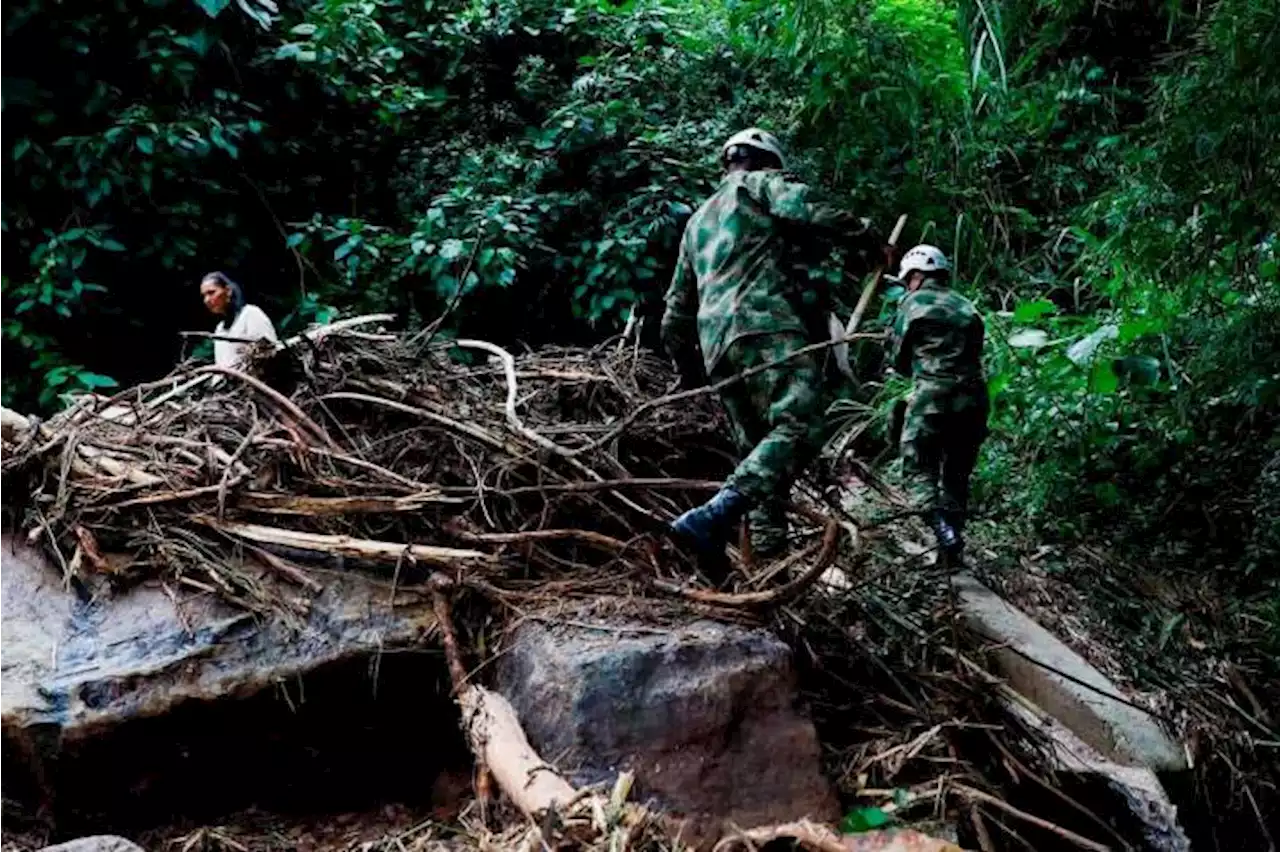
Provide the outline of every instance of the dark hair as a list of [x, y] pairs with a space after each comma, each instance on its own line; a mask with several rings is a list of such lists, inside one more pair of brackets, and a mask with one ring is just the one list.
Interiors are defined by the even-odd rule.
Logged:
[[222, 272], [214, 271], [203, 276], [201, 282], [212, 280], [230, 291], [230, 300], [225, 321], [228, 326], [233, 322], [245, 305], [245, 297], [241, 286]]
[[753, 146], [739, 144], [731, 146], [725, 151], [723, 159], [725, 168], [740, 164], [744, 165], [747, 170], [776, 169], [782, 169], [781, 159], [775, 154], [761, 150]]

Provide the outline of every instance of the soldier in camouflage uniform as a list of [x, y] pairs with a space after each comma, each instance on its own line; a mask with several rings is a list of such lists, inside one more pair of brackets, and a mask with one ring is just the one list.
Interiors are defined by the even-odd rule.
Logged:
[[784, 156], [774, 135], [754, 128], [735, 135], [722, 148], [727, 174], [715, 192], [689, 219], [681, 241], [677, 267], [667, 294], [661, 331], [664, 345], [674, 360], [686, 386], [726, 379], [771, 362], [788, 359], [778, 367], [753, 374], [723, 389], [721, 396], [744, 457], [719, 493], [702, 506], [683, 514], [671, 527], [694, 544], [702, 556], [722, 557], [729, 535], [744, 513], [749, 512], [753, 550], [767, 558], [785, 548], [787, 537], [786, 511], [793, 479], [816, 454], [822, 427], [823, 358], [813, 353], [791, 357], [826, 329], [828, 298], [797, 279], [789, 266], [787, 250], [796, 229], [819, 230], [835, 235], [866, 235], [868, 223], [817, 199], [811, 188], [784, 174]]
[[981, 360], [985, 326], [973, 303], [950, 288], [950, 263], [936, 247], [921, 245], [904, 254], [897, 280], [907, 288], [889, 335], [890, 359], [895, 371], [914, 380], [903, 417], [900, 450], [907, 490], [914, 508], [926, 518], [946, 556], [955, 564], [961, 562], [970, 477], [987, 432], [988, 396]]

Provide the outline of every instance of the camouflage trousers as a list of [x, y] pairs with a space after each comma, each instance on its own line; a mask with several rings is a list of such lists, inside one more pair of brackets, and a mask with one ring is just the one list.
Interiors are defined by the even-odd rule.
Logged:
[[[788, 534], [787, 511], [793, 481], [820, 451], [823, 426], [823, 372], [820, 357], [810, 353], [748, 377], [721, 390], [721, 397], [743, 457], [726, 484], [748, 497], [753, 506], [748, 517], [753, 551], [769, 557], [785, 549]], [[711, 378], [718, 381], [785, 357], [809, 343], [802, 334], [783, 333], [742, 338], [731, 345], [719, 361]]]
[[975, 387], [941, 388], [917, 382], [904, 414], [900, 445], [904, 485], [913, 510], [927, 514], [939, 509], [956, 529], [962, 529], [967, 515], [971, 477], [981, 446], [987, 435], [988, 398], [985, 386], [980, 383]]

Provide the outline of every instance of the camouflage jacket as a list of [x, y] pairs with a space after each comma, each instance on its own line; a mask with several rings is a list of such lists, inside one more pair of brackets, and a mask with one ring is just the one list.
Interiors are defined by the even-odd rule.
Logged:
[[947, 286], [927, 281], [920, 288], [905, 295], [899, 307], [889, 335], [890, 360], [895, 370], [904, 376], [913, 377], [918, 391], [924, 386], [933, 391], [985, 392], [981, 357], [985, 332], [983, 320], [972, 302]]
[[825, 317], [828, 294], [813, 291], [793, 271], [794, 256], [787, 250], [797, 228], [852, 235], [866, 234], [867, 222], [815, 197], [813, 189], [776, 170], [729, 173], [708, 200], [689, 219], [681, 239], [677, 267], [665, 298], [666, 306], [662, 322], [662, 340], [670, 356], [685, 364], [700, 345], [703, 365], [709, 375], [730, 345], [744, 336], [785, 332], [812, 333], [812, 316]]

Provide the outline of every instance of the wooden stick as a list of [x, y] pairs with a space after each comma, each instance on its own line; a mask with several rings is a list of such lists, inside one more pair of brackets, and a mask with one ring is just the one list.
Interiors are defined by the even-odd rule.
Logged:
[[296, 423], [324, 446], [331, 449], [338, 449], [337, 445], [324, 430], [290, 400], [260, 380], [239, 370], [217, 366], [210, 366], [199, 369], [198, 374], [220, 374], [234, 378], [246, 384], [266, 398], [285, 415]]
[[307, 575], [298, 567], [286, 561], [264, 549], [242, 541], [243, 547], [264, 565], [293, 582], [304, 587], [313, 592], [319, 592], [323, 590], [323, 585]]
[[[864, 289], [854, 311], [845, 327], [846, 336], [851, 335], [856, 332], [869, 306], [870, 301], [879, 287], [885, 271], [885, 264], [880, 264], [875, 271], [872, 279]], [[908, 218], [906, 214], [902, 214], [899, 218], [888, 240], [888, 246], [896, 246]]]
[[442, 567], [455, 567], [460, 564], [498, 564], [497, 556], [483, 552], [417, 544], [407, 544], [361, 539], [343, 535], [327, 535], [231, 521], [219, 521], [209, 517], [197, 517], [196, 520], [214, 529], [261, 544], [287, 547], [333, 555], [393, 564], [406, 556], [424, 564]]
[[[433, 575], [429, 583], [432, 591], [433, 610], [440, 629], [454, 697], [461, 707], [462, 695], [474, 687], [467, 685], [467, 677], [456, 635], [449, 599], [444, 591], [453, 587], [453, 583], [441, 575]], [[482, 820], [487, 815], [489, 800], [488, 772], [483, 751], [484, 742], [473, 742], [464, 716], [464, 724], [476, 761], [474, 786]]]
[[[414, 493], [423, 493], [430, 492], [438, 487], [408, 478], [378, 465], [360, 458], [314, 446], [306, 446], [305, 450], [310, 454], [328, 458], [347, 465], [376, 473], [392, 481], [411, 489]], [[259, 438], [254, 441], [258, 444], [298, 449], [298, 445], [294, 442], [276, 438]]]
[[1084, 837], [1060, 826], [1021, 810], [994, 796], [963, 784], [951, 782], [950, 789], [971, 800], [982, 802], [997, 808], [1013, 816], [1050, 832], [1082, 848], [1099, 852], [1109, 852], [1111, 847]]
[[554, 540], [575, 540], [612, 553], [620, 552], [628, 548], [625, 542], [597, 532], [577, 529], [554, 529], [521, 531], [505, 533], [478, 533], [457, 529], [456, 525], [450, 532], [462, 541], [477, 544], [510, 544]]
[[[169, 491], [142, 496], [112, 503], [86, 507], [86, 511], [99, 512], [135, 506], [148, 505], [179, 501], [217, 493], [222, 489], [222, 483], [214, 485], [205, 486], [182, 490]], [[229, 486], [233, 487], [244, 477], [236, 477], [230, 481]]]
[[322, 396], [322, 400], [342, 400], [363, 402], [378, 405], [408, 414], [414, 415], [446, 427], [455, 432], [472, 438], [498, 451], [518, 455], [520, 449], [510, 447], [500, 439], [480, 427], [458, 421], [429, 410], [370, 394], [350, 392], [335, 392]]
[[[492, 494], [507, 497], [528, 494], [586, 493], [604, 490], [633, 489], [718, 491], [723, 485], [722, 481], [669, 478], [630, 478], [595, 481], [519, 486], [503, 489], [491, 489]], [[441, 488], [442, 494], [474, 494], [476, 489], [469, 486], [446, 486]]]
[[432, 591], [433, 608], [440, 630], [454, 694], [456, 698], [468, 688], [466, 670], [462, 660], [460, 648], [457, 641], [450, 603], [445, 591], [454, 585], [449, 579], [440, 575], [433, 575], [428, 583]]
[[[858, 328], [874, 294], [879, 287], [885, 270], [885, 263], [881, 263], [875, 270], [872, 280], [864, 287], [854, 311], [847, 324], [842, 327], [837, 317], [832, 313], [829, 318], [830, 333], [835, 337], [852, 335]], [[855, 376], [849, 360], [849, 345], [842, 342], [835, 345], [833, 352], [839, 371], [852, 381]], [[898, 220], [888, 240], [888, 245], [895, 246], [908, 218], [904, 213]]]
[[[107, 477], [125, 479], [135, 484], [148, 487], [161, 484], [163, 479], [143, 470], [139, 464], [121, 461], [106, 454], [102, 449], [85, 444], [77, 443], [74, 448], [75, 456], [71, 463], [71, 472], [78, 477], [85, 478]], [[30, 419], [8, 408], [0, 408], [0, 433], [6, 443], [14, 443], [28, 435], [48, 441], [51, 448], [54, 434], [48, 425]]]
[[726, 852], [738, 845], [744, 845], [753, 850], [772, 841], [780, 839], [794, 839], [802, 845], [817, 852], [849, 852], [838, 835], [829, 828], [823, 825], [803, 821], [770, 826], [761, 827], [734, 834], [719, 841], [712, 852]]
[[252, 492], [241, 495], [235, 501], [236, 507], [272, 514], [311, 516], [338, 516], [362, 513], [393, 513], [417, 511], [432, 503], [452, 503], [465, 502], [455, 498], [443, 497], [435, 490], [398, 497], [381, 496], [361, 497], [316, 497]]

